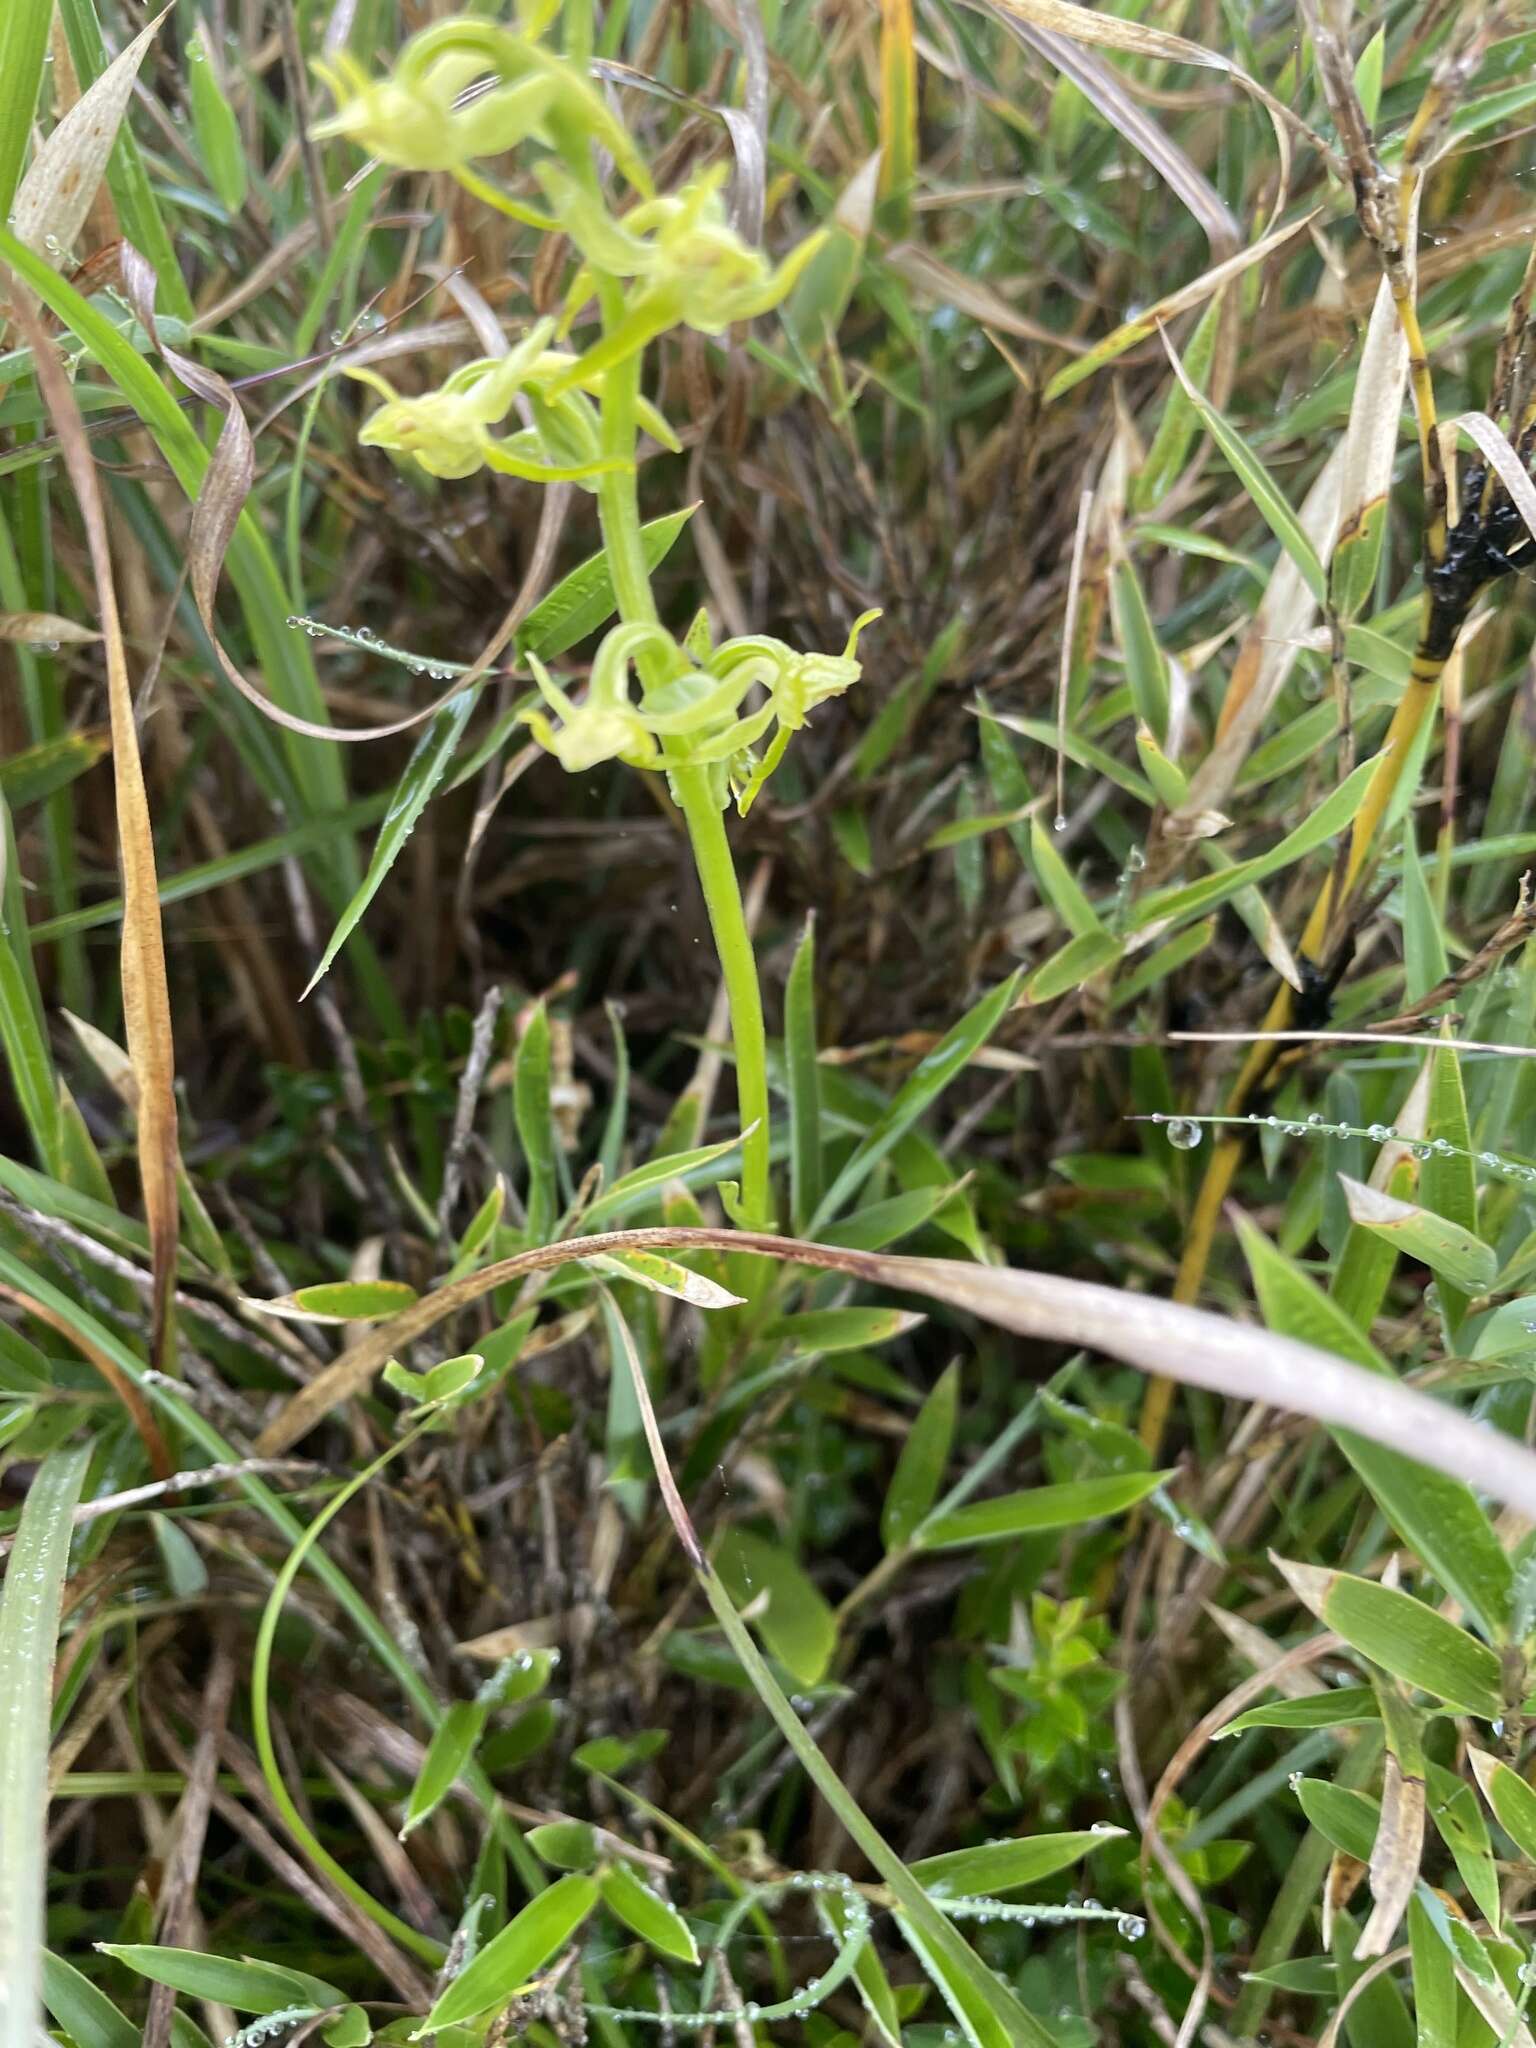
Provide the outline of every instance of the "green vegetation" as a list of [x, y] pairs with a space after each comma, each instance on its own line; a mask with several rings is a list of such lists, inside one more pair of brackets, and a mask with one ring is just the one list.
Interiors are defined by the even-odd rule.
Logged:
[[1530, 2048], [1536, 1831], [1536, 921], [1529, 564], [1536, 561], [1535, 19], [1523, 4], [1038, 0], [467, 5], [12, 0], [0, 9], [0, 1058], [0, 2048], [388, 2042], [982, 2048], [1348, 2040], [1352, 2048]]

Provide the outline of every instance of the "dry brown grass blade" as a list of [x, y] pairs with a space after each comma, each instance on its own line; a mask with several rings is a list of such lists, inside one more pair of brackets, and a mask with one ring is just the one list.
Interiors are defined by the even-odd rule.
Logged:
[[1466, 1481], [1536, 1519], [1536, 1453], [1423, 1394], [1387, 1381], [1300, 1342], [1184, 1305], [1053, 1274], [898, 1255], [861, 1252], [757, 1232], [659, 1227], [606, 1233], [532, 1248], [440, 1289], [370, 1333], [299, 1392], [260, 1435], [255, 1454], [272, 1457], [286, 1450], [337, 1404], [363, 1391], [388, 1359], [456, 1311], [523, 1276], [600, 1254], [633, 1250], [710, 1250], [754, 1254], [842, 1273], [867, 1284], [934, 1299], [1024, 1336], [1100, 1352], [1131, 1365], [1236, 1399], [1282, 1408], [1351, 1431]]
[[1280, 228], [1201, 273], [1198, 277], [1163, 297], [1081, 353], [1079, 360], [1058, 372], [1046, 386], [1045, 399], [1050, 402], [1142, 342], [1150, 341], [1160, 328], [1204, 302], [1311, 225], [1318, 215], [1317, 210]]
[[31, 1295], [0, 1282], [0, 1299], [9, 1301], [65, 1338], [96, 1369], [127, 1413], [144, 1447], [152, 1471], [160, 1481], [169, 1479], [176, 1467], [141, 1389], [121, 1369], [106, 1351], [98, 1349], [61, 1315]]
[[1223, 73], [1263, 105], [1270, 117], [1280, 159], [1279, 205], [1288, 186], [1292, 130], [1303, 133], [1331, 164], [1334, 155], [1299, 117], [1231, 59], [1178, 35], [1065, 0], [987, 0], [994, 10], [1077, 41]]
[[1153, 119], [1131, 98], [1110, 66], [1083, 50], [1076, 42], [1049, 29], [1017, 20], [1010, 15], [1007, 23], [1014, 33], [1045, 57], [1084, 94], [1093, 108], [1150, 164], [1185, 205], [1206, 234], [1214, 258], [1223, 259], [1237, 252], [1244, 238], [1239, 223], [1211, 183]]
[[160, 1370], [170, 1365], [173, 1338], [171, 1308], [179, 1236], [177, 1115], [174, 1091], [174, 1054], [153, 838], [104, 511], [82, 417], [54, 345], [45, 336], [27, 296], [8, 279], [16, 322], [33, 355], [41, 396], [54, 425], [85, 530], [104, 641], [124, 911], [120, 962], [127, 1047], [137, 1085], [137, 1152], [152, 1264], [151, 1354]]

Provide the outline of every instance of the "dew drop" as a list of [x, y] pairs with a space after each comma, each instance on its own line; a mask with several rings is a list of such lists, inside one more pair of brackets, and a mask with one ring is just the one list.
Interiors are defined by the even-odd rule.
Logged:
[[1169, 1121], [1165, 1129], [1169, 1143], [1177, 1149], [1189, 1151], [1198, 1147], [1202, 1140], [1202, 1130], [1200, 1124], [1189, 1119], [1175, 1118]]
[[1067, 819], [1065, 813], [1057, 813], [1053, 821], [1055, 831], [1059, 833], [1064, 832], [1067, 827]]

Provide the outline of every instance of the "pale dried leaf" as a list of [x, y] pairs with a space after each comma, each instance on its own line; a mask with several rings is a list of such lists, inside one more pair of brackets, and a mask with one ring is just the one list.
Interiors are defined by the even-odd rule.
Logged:
[[1340, 488], [1338, 543], [1360, 527], [1370, 507], [1386, 497], [1390, 484], [1403, 410], [1408, 370], [1408, 349], [1387, 279], [1382, 278], [1362, 349], [1346, 437]]
[[1239, 223], [1215, 188], [1186, 155], [1126, 91], [1112, 67], [1078, 47], [1074, 40], [1046, 28], [1011, 19], [1007, 23], [1016, 35], [1036, 49], [1081, 90], [1092, 107], [1153, 167], [1201, 226], [1216, 258], [1227, 258], [1237, 251], [1243, 238]]
[[121, 975], [127, 1048], [137, 1084], [137, 1153], [152, 1262], [152, 1355], [160, 1370], [169, 1367], [173, 1339], [171, 1305], [179, 1237], [177, 1112], [174, 1089], [174, 1053], [153, 838], [103, 505], [82, 416], [54, 345], [44, 334], [25, 294], [12, 293], [13, 312], [25, 343], [31, 348], [41, 396], [52, 419], [85, 529], [105, 650], [123, 897]]
[[1354, 1951], [1358, 1960], [1384, 1956], [1404, 1915], [1418, 1879], [1425, 1831], [1426, 1797], [1424, 1779], [1404, 1773], [1396, 1756], [1389, 1751], [1385, 1759], [1380, 1820], [1368, 1871], [1374, 1905]]
[[1536, 491], [1519, 455], [1507, 436], [1487, 414], [1479, 411], [1470, 411], [1457, 417], [1449, 425], [1466, 433], [1498, 476], [1531, 536], [1536, 540]]
[[145, 53], [169, 11], [168, 6], [129, 43], [60, 121], [42, 144], [16, 194], [10, 225], [21, 241], [58, 267], [66, 259], [89, 212], [107, 166]]
[[1005, 299], [985, 285], [952, 269], [931, 253], [913, 243], [902, 243], [887, 251], [886, 261], [918, 289], [941, 303], [956, 307], [984, 326], [1025, 339], [1044, 343], [1079, 354], [1083, 346], [1018, 313]]
[[[837, 1272], [877, 1287], [937, 1300], [1022, 1336], [1097, 1351], [1133, 1366], [1231, 1397], [1304, 1414], [1331, 1427], [1351, 1430], [1536, 1516], [1536, 1454], [1503, 1433], [1489, 1430], [1444, 1402], [1350, 1364], [1304, 1343], [1190, 1307], [1052, 1273], [848, 1250], [758, 1232], [660, 1227], [574, 1239], [531, 1249], [443, 1287], [389, 1321], [297, 1393], [258, 1439], [256, 1453], [268, 1457], [288, 1448], [336, 1404], [362, 1391], [387, 1360], [450, 1315], [496, 1288], [594, 1253], [704, 1249], [751, 1253]], [[1289, 1566], [1299, 1592], [1307, 1567]]]
[[102, 640], [102, 633], [77, 621], [44, 611], [0, 612], [0, 643], [42, 647], [91, 644]]

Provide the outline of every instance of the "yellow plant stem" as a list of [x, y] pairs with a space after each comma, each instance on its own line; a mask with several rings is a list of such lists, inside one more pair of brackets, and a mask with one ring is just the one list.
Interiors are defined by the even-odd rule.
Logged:
[[[1400, 783], [1407, 762], [1432, 707], [1448, 655], [1430, 652], [1431, 601], [1426, 593], [1418, 652], [1353, 825], [1337, 903], [1344, 911], [1375, 848], [1381, 825]], [[1175, 1302], [1196, 1303], [1207, 1269], [1222, 1208], [1245, 1152], [1246, 1134], [1240, 1127], [1216, 1141], [1190, 1216], [1173, 1292]], [[1225, 1115], [1243, 1116], [1277, 1060], [1276, 1046], [1260, 1037], [1251, 1048], [1224, 1102]], [[1161, 1376], [1149, 1380], [1138, 1427], [1141, 1440], [1156, 1458], [1167, 1424], [1175, 1383]], [[1335, 908], [1334, 876], [1330, 874], [1317, 896], [1300, 942], [1300, 954], [1313, 961], [1324, 959]], [[1288, 1029], [1294, 1015], [1295, 991], [1282, 983], [1258, 1028], [1264, 1033]]]

